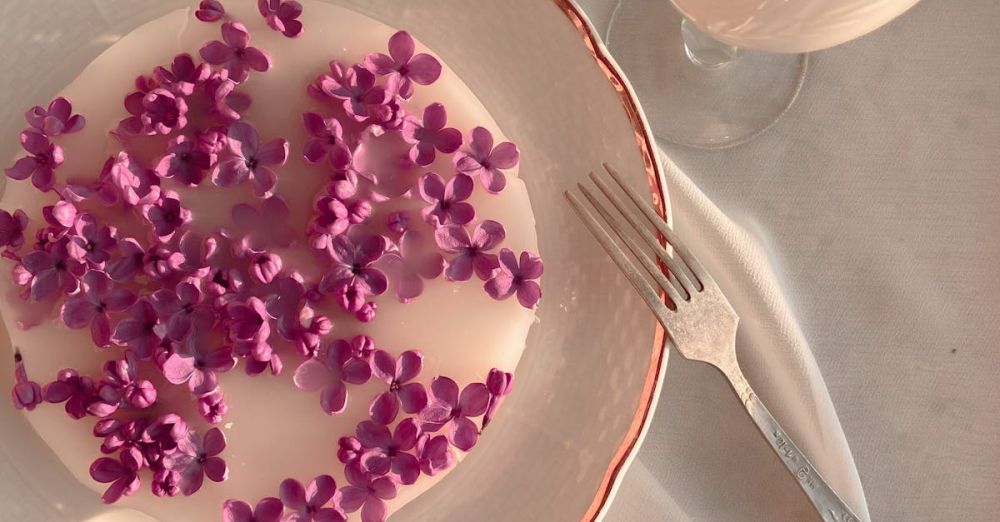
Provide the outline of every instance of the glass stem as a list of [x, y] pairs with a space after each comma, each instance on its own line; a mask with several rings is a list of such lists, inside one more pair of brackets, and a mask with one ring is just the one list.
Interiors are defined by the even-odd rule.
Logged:
[[702, 31], [686, 18], [681, 21], [681, 29], [685, 53], [688, 59], [697, 66], [706, 69], [717, 69], [725, 66], [737, 59], [741, 53], [740, 48], [720, 41]]

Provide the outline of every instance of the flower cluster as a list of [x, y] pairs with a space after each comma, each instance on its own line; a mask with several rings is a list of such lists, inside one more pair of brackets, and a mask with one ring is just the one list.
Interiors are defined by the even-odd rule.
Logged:
[[[369, 408], [371, 418], [358, 424], [353, 435], [339, 438], [338, 460], [343, 464], [347, 484], [339, 488], [333, 477], [326, 475], [316, 477], [306, 486], [291, 477], [280, 483], [278, 497], [263, 497], [254, 508], [244, 501], [232, 499], [225, 501], [223, 517], [227, 521], [323, 520], [346, 521], [348, 514], [360, 511], [363, 521], [384, 521], [388, 515], [386, 501], [397, 497], [399, 487], [414, 484], [423, 475], [432, 476], [451, 467], [456, 459], [453, 448], [463, 451], [471, 450], [502, 399], [511, 390], [513, 377], [494, 368], [485, 383], [472, 383], [460, 390], [453, 379], [444, 376], [433, 379], [429, 393], [416, 379], [422, 368], [422, 355], [417, 351], [405, 351], [395, 358], [385, 350], [375, 349], [370, 338], [359, 336], [350, 341], [338, 340], [329, 346], [325, 357], [307, 360], [296, 372], [295, 384], [308, 392], [323, 388], [322, 406], [327, 410], [330, 400], [346, 400], [346, 384], [364, 384], [372, 375], [387, 384], [387, 390], [377, 395]], [[414, 415], [396, 421], [399, 409]], [[479, 426], [472, 418], [482, 417]]]
[[[438, 376], [427, 386], [419, 380], [425, 357], [417, 349], [391, 354], [365, 335], [332, 340], [333, 320], [322, 312], [332, 304], [362, 324], [376, 319], [377, 297], [392, 289], [402, 303], [420, 297], [427, 280], [469, 281], [475, 276], [494, 300], [516, 296], [522, 307], [534, 308], [541, 297], [542, 262], [536, 254], [502, 248], [507, 235], [502, 223], [478, 217], [472, 202], [478, 181], [488, 195], [503, 191], [506, 171], [518, 165], [518, 149], [509, 141], [495, 146], [490, 131], [476, 126], [466, 143], [462, 131], [449, 127], [446, 108], [437, 102], [412, 115], [407, 107], [417, 87], [433, 84], [443, 71], [436, 57], [417, 52], [411, 35], [398, 31], [389, 41], [388, 54], [372, 53], [357, 65], [335, 62], [307, 88], [321, 108], [301, 115], [309, 139], [295, 149], [304, 162], [323, 172], [325, 185], [315, 197], [305, 230], [296, 230], [279, 180], [293, 146], [282, 136], [263, 136], [247, 116], [252, 102], [244, 87], [253, 74], [269, 71], [274, 63], [267, 51], [253, 46], [248, 28], [230, 17], [218, 0], [203, 0], [194, 16], [219, 25], [220, 39], [206, 43], [195, 55], [184, 53], [138, 77], [123, 103], [125, 116], [111, 133], [120, 146], [92, 181], [74, 182], [55, 175], [66, 159], [59, 137], [84, 129], [85, 121], [64, 97], [28, 111], [20, 142], [26, 154], [4, 172], [10, 179], [27, 181], [56, 200], [30, 219], [23, 210], [0, 210], [0, 255], [13, 261], [12, 277], [23, 299], [40, 309], [54, 310], [65, 327], [85, 331], [108, 358], [98, 376], [66, 367], [47, 384], [30, 380], [21, 352], [15, 352], [14, 407], [30, 411], [44, 403], [61, 404], [70, 418], [92, 420], [102, 455], [89, 469], [93, 480], [108, 485], [102, 499], [109, 503], [134, 493], [146, 479], [156, 496], [194, 495], [205, 480], [226, 480], [225, 435], [218, 427], [229, 410], [219, 376], [240, 366], [247, 375], [280, 374], [291, 349], [305, 360], [294, 368], [294, 386], [318, 394], [321, 409], [331, 416], [345, 411], [353, 388], [375, 380], [380, 391], [364, 400], [370, 416], [338, 444], [347, 484], [341, 488], [326, 474], [304, 486], [292, 478], [281, 483], [277, 497], [264, 498], [253, 507], [237, 499], [225, 503], [224, 520], [343, 520], [359, 510], [363, 520], [384, 520], [399, 487], [451, 467], [457, 451], [470, 451], [511, 388], [514, 376], [494, 369], [485, 381], [460, 387], [450, 377]], [[210, 183], [214, 190], [253, 194], [254, 199], [227, 208], [229, 221], [210, 231], [192, 225], [196, 217], [185, 195]], [[302, 32], [301, 5], [293, 0], [258, 0], [259, 12], [269, 27], [291, 38]], [[183, 419], [161, 400], [170, 385], [190, 393], [201, 419]], [[307, 277], [290, 267], [304, 252], [318, 259], [322, 275]], [[393, 142], [402, 147], [391, 168], [377, 167], [375, 151]]]

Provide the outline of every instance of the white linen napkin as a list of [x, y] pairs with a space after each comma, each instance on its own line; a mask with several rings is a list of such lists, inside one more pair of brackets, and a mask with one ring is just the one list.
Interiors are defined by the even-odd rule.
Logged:
[[[722, 375], [706, 364], [687, 361], [674, 352], [670, 359], [657, 410], [639, 455], [627, 473], [605, 521], [665, 520], [818, 520], [809, 501], [757, 431]], [[737, 344], [738, 360], [752, 386], [784, 428], [832, 486], [867, 521], [869, 514], [859, 475], [822, 375], [773, 274], [766, 249], [754, 234], [737, 225], [718, 209], [677, 166], [664, 156], [665, 176], [672, 207], [675, 231], [713, 275], [741, 318]]]

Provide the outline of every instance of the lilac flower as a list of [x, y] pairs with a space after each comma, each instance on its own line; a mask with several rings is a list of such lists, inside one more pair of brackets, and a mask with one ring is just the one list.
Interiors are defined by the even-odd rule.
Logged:
[[420, 465], [418, 460], [413, 454], [407, 453], [415, 447], [420, 431], [419, 427], [413, 418], [406, 418], [399, 423], [391, 435], [388, 427], [380, 423], [369, 421], [363, 421], [356, 427], [356, 435], [359, 442], [367, 449], [361, 458], [361, 466], [363, 470], [374, 475], [384, 475], [390, 471], [397, 476], [402, 484], [406, 485], [413, 484], [420, 475]]
[[423, 290], [423, 279], [434, 279], [440, 275], [444, 267], [444, 261], [441, 255], [429, 249], [421, 240], [419, 232], [411, 230], [404, 233], [400, 239], [398, 252], [389, 252], [385, 257], [395, 281], [396, 296], [400, 301], [405, 303], [419, 296]]
[[386, 220], [387, 228], [394, 233], [402, 235], [410, 228], [409, 217], [405, 211], [396, 211], [398, 212], [393, 212], [388, 215]]
[[127, 237], [118, 242], [118, 249], [122, 254], [108, 261], [107, 268], [108, 275], [114, 280], [120, 283], [132, 279], [143, 268], [143, 264], [146, 258], [146, 250], [134, 239]]
[[543, 274], [543, 262], [536, 254], [525, 251], [521, 253], [519, 262], [511, 250], [504, 248], [499, 253], [500, 270], [484, 286], [487, 293], [496, 300], [505, 300], [516, 293], [519, 302], [524, 308], [532, 309], [536, 306], [542, 295], [540, 286], [536, 280]]
[[16, 409], [25, 409], [29, 411], [33, 410], [44, 399], [41, 387], [37, 382], [28, 379], [23, 359], [19, 350], [15, 349], [14, 359], [15, 361], [15, 384], [12, 389], [12, 396], [13, 404]]
[[218, 242], [214, 237], [204, 238], [198, 233], [191, 231], [185, 231], [177, 243], [177, 250], [168, 255], [167, 262], [171, 270], [185, 275], [191, 278], [203, 278], [210, 272], [209, 260], [218, 248]]
[[228, 71], [229, 78], [238, 83], [243, 83], [248, 78], [250, 69], [260, 72], [265, 72], [271, 68], [271, 58], [266, 51], [250, 46], [251, 38], [245, 26], [237, 22], [227, 22], [222, 25], [222, 34], [224, 42], [216, 40], [205, 44], [200, 51], [201, 57], [210, 64], [221, 66]]
[[239, 270], [220, 267], [210, 269], [209, 275], [202, 280], [202, 291], [207, 294], [221, 299], [223, 296], [234, 297], [238, 296], [242, 290], [245, 282], [242, 274]]
[[339, 461], [345, 464], [352, 464], [358, 461], [361, 457], [365, 449], [359, 440], [355, 437], [351, 436], [352, 437], [340, 437], [338, 440], [338, 447], [337, 456]]
[[[74, 204], [66, 201], [58, 201], [53, 205], [43, 207], [42, 211], [43, 217], [50, 227], [62, 231], [67, 231], [74, 225], [79, 214]], [[60, 237], [64, 234], [60, 233], [56, 237]]]
[[365, 59], [365, 65], [379, 75], [397, 75], [399, 79], [397, 93], [404, 99], [408, 99], [412, 96], [414, 89], [413, 84], [430, 85], [438, 79], [442, 70], [440, 62], [431, 55], [423, 53], [414, 55], [415, 47], [413, 38], [405, 31], [399, 31], [391, 37], [388, 44], [389, 56], [381, 53], [371, 53]]
[[310, 224], [310, 231], [317, 235], [312, 242], [313, 249], [327, 249], [331, 247], [334, 238], [345, 232], [351, 223], [349, 209], [341, 200], [332, 196], [326, 196], [317, 200], [316, 205], [316, 211]]
[[318, 352], [322, 338], [329, 334], [332, 330], [333, 324], [328, 317], [321, 315], [315, 315], [310, 318], [306, 324], [302, 324], [301, 319], [294, 330], [282, 326], [282, 324], [288, 324], [288, 320], [279, 322], [279, 329], [287, 339], [294, 341], [298, 352], [303, 355], [309, 357], [313, 356]]
[[181, 475], [175, 471], [166, 469], [160, 469], [155, 472], [151, 484], [151, 489], [153, 494], [158, 497], [162, 497], [166, 496], [171, 497], [178, 495], [181, 491], [180, 485]]
[[50, 142], [48, 138], [42, 133], [30, 129], [21, 133], [21, 140], [22, 146], [30, 155], [17, 160], [14, 165], [4, 171], [6, 176], [15, 180], [23, 180], [30, 177], [33, 185], [39, 190], [48, 192], [55, 184], [54, 169], [63, 163], [64, 157], [62, 148]]
[[191, 210], [182, 207], [178, 195], [168, 191], [156, 203], [142, 206], [142, 214], [153, 227], [155, 234], [163, 240], [169, 240], [170, 236], [180, 227], [191, 221]]
[[246, 360], [245, 367], [246, 374], [251, 376], [260, 374], [269, 368], [271, 374], [276, 376], [281, 374], [283, 368], [283, 364], [278, 353], [270, 349], [266, 358], [256, 359], [258, 358], [250, 358]]
[[446, 252], [456, 254], [448, 263], [444, 273], [446, 278], [451, 281], [465, 281], [471, 278], [474, 271], [480, 279], [485, 281], [493, 277], [494, 272], [500, 267], [497, 255], [488, 253], [502, 242], [505, 238], [505, 230], [500, 223], [490, 220], [485, 220], [476, 226], [471, 239], [464, 226], [454, 225], [446, 225], [435, 229], [435, 239], [439, 248]]
[[291, 522], [323, 522], [346, 521], [344, 515], [335, 507], [328, 506], [329, 502], [334, 499], [337, 488], [335, 480], [330, 475], [321, 475], [316, 477], [305, 487], [295, 479], [290, 478], [283, 480], [279, 487], [279, 495], [285, 508], [291, 512], [285, 518]]
[[320, 77], [314, 90], [314, 96], [317, 92], [321, 95], [343, 100], [344, 109], [348, 115], [357, 121], [361, 122], [372, 116], [375, 109], [391, 99], [392, 94], [383, 87], [376, 84], [376, 78], [372, 72], [360, 65], [355, 65], [345, 70], [337, 61], [330, 62], [331, 74]]
[[32, 300], [39, 301], [44, 300], [60, 292], [70, 294], [78, 288], [78, 277], [84, 273], [87, 267], [70, 257], [67, 248], [68, 238], [63, 238], [50, 244], [48, 250], [34, 250], [24, 255], [21, 261], [24, 268], [30, 276], [30, 296]]
[[167, 154], [160, 159], [154, 170], [159, 177], [166, 178], [172, 178], [183, 184], [190, 186], [198, 186], [204, 178], [205, 171], [211, 167], [213, 160], [211, 156], [198, 148], [195, 142], [182, 135], [171, 140], [167, 148]]
[[388, 390], [377, 395], [370, 407], [369, 412], [373, 420], [381, 424], [387, 425], [394, 421], [401, 405], [406, 413], [419, 413], [427, 404], [427, 394], [423, 384], [416, 382], [408, 382], [415, 379], [422, 369], [423, 357], [421, 352], [413, 350], [404, 351], [395, 361], [388, 352], [381, 350], [376, 350], [372, 357], [372, 367], [374, 375], [389, 385]]
[[250, 297], [244, 302], [236, 301], [229, 303], [226, 307], [226, 313], [228, 317], [228, 331], [230, 340], [235, 342], [242, 341], [265, 342], [270, 335], [270, 325], [268, 321], [268, 312], [265, 303], [257, 297]]
[[385, 500], [396, 498], [398, 486], [389, 476], [374, 476], [365, 472], [358, 463], [346, 466], [345, 474], [350, 485], [341, 489], [341, 508], [349, 514], [361, 509], [361, 517], [363, 522], [382, 522], [389, 516]]
[[320, 289], [328, 293], [345, 284], [351, 285], [358, 284], [364, 293], [375, 295], [379, 295], [385, 291], [387, 286], [387, 280], [385, 274], [380, 270], [372, 266], [384, 253], [386, 244], [384, 237], [377, 235], [367, 236], [356, 242], [351, 240], [345, 235], [339, 235], [332, 240], [328, 252], [333, 262], [332, 267], [323, 278], [320, 284]]
[[19, 209], [12, 214], [0, 208], [0, 247], [5, 247], [16, 250], [20, 248], [24, 242], [24, 232], [28, 223], [28, 218], [25, 212]]
[[332, 343], [337, 350], [346, 351], [350, 357], [369, 361], [375, 350], [375, 345], [374, 340], [370, 337], [364, 334], [355, 336], [349, 341], [342, 339], [337, 339]]
[[510, 142], [504, 142], [493, 147], [493, 137], [489, 130], [482, 127], [475, 127], [472, 131], [469, 144], [471, 150], [467, 152], [463, 151], [455, 155], [454, 160], [457, 171], [478, 178], [487, 191], [494, 193], [498, 193], [503, 190], [506, 184], [506, 179], [504, 173], [500, 171], [510, 169], [517, 165], [519, 160], [519, 152], [517, 146]]
[[445, 128], [447, 121], [447, 115], [445, 107], [439, 103], [434, 103], [426, 107], [423, 114], [422, 122], [413, 116], [407, 116], [402, 127], [402, 136], [405, 141], [412, 145], [409, 151], [409, 156], [412, 161], [419, 166], [430, 165], [435, 159], [437, 150], [443, 153], [453, 153], [462, 145], [462, 133], [455, 128]]
[[126, 422], [112, 417], [100, 419], [95, 425], [93, 431], [94, 436], [104, 439], [101, 445], [101, 453], [110, 454], [126, 449], [140, 446], [143, 432], [146, 426], [146, 419], [140, 418]]
[[82, 277], [83, 288], [82, 292], [69, 298], [63, 305], [60, 313], [63, 321], [69, 328], [78, 329], [90, 326], [92, 338], [95, 344], [100, 347], [110, 346], [111, 330], [109, 312], [117, 312], [125, 310], [135, 302], [136, 296], [129, 290], [125, 288], [113, 288], [111, 279], [104, 272], [91, 270]]
[[236, 228], [243, 236], [239, 249], [252, 252], [261, 252], [269, 248], [286, 248], [291, 245], [295, 236], [294, 232], [288, 224], [289, 209], [284, 199], [280, 196], [275, 195], [264, 200], [259, 210], [250, 205], [242, 203], [233, 206], [231, 216]]
[[202, 0], [199, 5], [199, 7], [195, 14], [198, 19], [204, 22], [215, 22], [225, 17], [225, 10], [223, 4], [218, 0]]
[[374, 319], [377, 309], [377, 303], [373, 302], [365, 302], [355, 313], [355, 318], [362, 323], [366, 323], [370, 322]]
[[117, 246], [116, 233], [116, 228], [104, 225], [99, 225], [93, 217], [88, 214], [82, 214], [73, 226], [75, 234], [70, 237], [70, 241], [67, 245], [68, 253], [72, 258], [82, 262], [87, 262], [93, 267], [102, 268], [110, 258], [110, 250]]
[[320, 356], [308, 359], [297, 367], [293, 380], [296, 386], [303, 391], [310, 392], [322, 390], [320, 400], [322, 408], [328, 415], [339, 414], [344, 410], [348, 397], [346, 384], [352, 384], [359, 385], [368, 382], [371, 376], [371, 368], [366, 360], [351, 357], [350, 351], [341, 344], [334, 343], [327, 347], [326, 353]]
[[174, 253], [160, 243], [154, 243], [148, 250], [144, 251], [144, 256], [141, 265], [144, 273], [150, 277], [156, 279], [164, 280], [173, 274], [173, 268], [171, 268], [170, 257]]
[[225, 401], [223, 393], [219, 390], [215, 390], [199, 397], [197, 403], [197, 408], [200, 415], [208, 422], [214, 424], [220, 423], [222, 419], [228, 412], [228, 406]]
[[107, 180], [121, 192], [124, 201], [129, 205], [150, 205], [160, 198], [159, 178], [153, 171], [142, 166], [137, 159], [123, 151], [118, 154], [107, 173]]
[[[197, 133], [195, 139], [198, 149], [204, 152], [213, 158], [216, 158], [226, 150], [228, 146], [227, 141], [227, 134], [228, 128], [213, 128]], [[209, 83], [212, 81], [210, 77]]]
[[472, 178], [463, 174], [457, 174], [445, 184], [444, 180], [437, 173], [429, 172], [420, 178], [418, 188], [421, 196], [429, 205], [420, 210], [424, 220], [436, 227], [442, 225], [451, 223], [463, 225], [475, 218], [475, 210], [473, 206], [465, 201], [471, 196], [474, 186]]
[[297, 273], [293, 273], [276, 278], [273, 287], [273, 293], [266, 298], [265, 306], [267, 314], [279, 321], [279, 324], [286, 319], [297, 323], [300, 319], [299, 315], [306, 291], [301, 276]]
[[158, 323], [158, 317], [153, 306], [148, 299], [143, 298], [134, 303], [130, 310], [131, 317], [121, 320], [117, 325], [111, 338], [116, 345], [128, 347], [128, 351], [139, 360], [146, 360], [152, 357], [154, 347], [158, 346], [162, 340], [156, 331], [156, 327]]
[[282, 261], [280, 256], [276, 254], [268, 252], [261, 252], [253, 255], [250, 261], [250, 273], [260, 282], [264, 284], [269, 284], [282, 271]]
[[351, 162], [351, 148], [344, 142], [342, 124], [335, 118], [325, 119], [317, 113], [307, 112], [302, 115], [303, 124], [307, 132], [313, 139], [307, 142], [304, 148], [303, 155], [306, 161], [314, 164], [326, 158], [333, 169], [340, 170], [347, 168]]
[[225, 501], [223, 508], [223, 522], [280, 522], [284, 508], [282, 502], [278, 498], [272, 497], [265, 497], [258, 502], [255, 507], [251, 509], [250, 505], [243, 501], [230, 499]]
[[135, 361], [128, 357], [120, 360], [106, 362], [103, 369], [103, 375], [98, 387], [98, 394], [105, 403], [112, 404], [118, 404], [123, 401], [132, 407], [140, 409], [147, 408], [156, 402], [157, 390], [150, 381], [143, 379], [137, 379]]
[[158, 416], [146, 426], [142, 436], [142, 442], [147, 445], [155, 446], [162, 452], [172, 452], [181, 445], [181, 441], [188, 438], [190, 431], [188, 425], [182, 418], [175, 414], [171, 413], [166, 413]]
[[215, 312], [210, 304], [202, 302], [202, 295], [198, 288], [189, 282], [180, 282], [174, 290], [163, 288], [152, 293], [152, 304], [159, 317], [166, 325], [166, 336], [172, 340], [179, 342], [186, 340], [192, 333], [203, 332], [211, 328], [215, 321]]
[[130, 496], [138, 490], [140, 483], [138, 472], [142, 466], [141, 453], [134, 449], [127, 451], [122, 451], [118, 460], [106, 457], [99, 458], [92, 463], [89, 470], [92, 478], [100, 483], [111, 483], [101, 498], [105, 504], [110, 504], [115, 502], [123, 496]]
[[512, 391], [514, 380], [514, 375], [494, 368], [489, 371], [486, 383], [490, 396], [486, 411], [482, 419], [482, 428], [484, 429], [491, 421], [504, 397]]
[[302, 23], [298, 19], [302, 12], [302, 6], [299, 2], [292, 0], [285, 1], [281, 0], [258, 0], [258, 8], [262, 16], [266, 19], [267, 25], [276, 31], [281, 32], [285, 37], [293, 38], [299, 35], [302, 31], [303, 27]]
[[87, 406], [95, 396], [96, 385], [91, 378], [79, 375], [75, 369], [65, 369], [58, 372], [56, 380], [46, 384], [43, 390], [43, 395], [46, 402], [56, 404], [65, 402], [65, 410], [68, 415], [75, 419], [83, 418], [87, 413]]
[[188, 106], [183, 96], [179, 96], [164, 88], [155, 88], [147, 92], [137, 91], [130, 94], [125, 99], [124, 105], [130, 116], [119, 123], [119, 128], [127, 134], [166, 135], [176, 130], [183, 129], [187, 124], [187, 118]]
[[217, 374], [228, 371], [235, 366], [236, 360], [230, 347], [224, 346], [205, 353], [193, 345], [169, 356], [163, 364], [163, 375], [171, 384], [181, 384], [186, 383], [192, 393], [200, 396], [216, 390], [218, 386], [218, 379]]
[[169, 89], [179, 96], [189, 96], [193, 93], [196, 86], [204, 82], [209, 77], [211, 70], [208, 65], [204, 63], [196, 65], [190, 54], [185, 53], [175, 56], [169, 69], [158, 65], [154, 70], [153, 76], [161, 85]]
[[289, 149], [288, 142], [281, 137], [262, 145], [257, 130], [249, 124], [239, 121], [231, 124], [228, 133], [228, 145], [230, 152], [235, 156], [221, 162], [213, 173], [213, 181], [216, 185], [226, 187], [235, 186], [250, 178], [256, 197], [268, 197], [276, 184], [276, 176], [274, 169], [281, 167], [286, 161]]
[[189, 432], [188, 436], [178, 441], [177, 452], [169, 454], [164, 457], [164, 464], [166, 468], [181, 473], [181, 490], [184, 495], [188, 496], [198, 491], [201, 487], [205, 476], [215, 482], [222, 482], [228, 478], [228, 469], [224, 460], [218, 456], [226, 447], [226, 438], [223, 432], [217, 428], [213, 428], [206, 432], [204, 439], [194, 431]]
[[423, 473], [429, 476], [433, 476], [440, 471], [447, 469], [453, 465], [454, 461], [454, 456], [451, 450], [446, 436], [442, 435], [435, 436], [425, 433], [418, 438], [416, 450], [421, 469]]
[[224, 118], [231, 121], [241, 119], [241, 113], [245, 112], [251, 105], [251, 99], [249, 95], [235, 90], [238, 84], [229, 78], [229, 71], [223, 70], [211, 75], [205, 83], [205, 91], [213, 102], [212, 110]]
[[459, 386], [449, 377], [440, 376], [433, 380], [431, 386], [431, 401], [419, 415], [424, 422], [424, 429], [431, 432], [436, 432], [447, 424], [449, 429], [446, 434], [452, 445], [464, 451], [470, 450], [478, 441], [479, 429], [469, 417], [476, 417], [485, 413], [489, 400], [489, 392], [485, 384], [479, 383], [468, 384], [459, 394]]
[[63, 97], [57, 97], [50, 102], [47, 108], [36, 106], [25, 113], [25, 119], [32, 128], [47, 136], [52, 137], [76, 132], [84, 128], [86, 121], [84, 117], [78, 114], [72, 114], [72, 106], [69, 100]]

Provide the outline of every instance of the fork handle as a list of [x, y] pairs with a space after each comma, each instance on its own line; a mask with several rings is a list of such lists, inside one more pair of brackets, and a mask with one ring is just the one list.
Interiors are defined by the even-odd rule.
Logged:
[[861, 519], [828, 484], [815, 467], [792, 440], [755, 393], [737, 366], [731, 365], [724, 371], [733, 388], [741, 399], [747, 412], [761, 433], [809, 498], [824, 521], [829, 522], [861, 522]]

